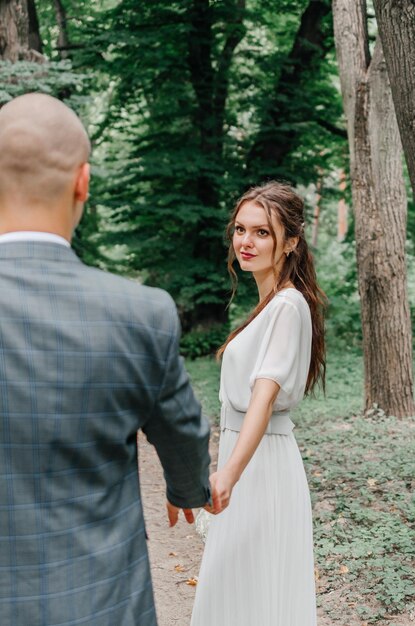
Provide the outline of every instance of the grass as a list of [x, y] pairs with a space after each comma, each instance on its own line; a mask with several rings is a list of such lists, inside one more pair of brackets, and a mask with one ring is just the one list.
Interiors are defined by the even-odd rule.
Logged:
[[[297, 425], [296, 434], [307, 472], [314, 509], [314, 529], [318, 602], [332, 623], [342, 626], [368, 625], [408, 626], [415, 621], [415, 420], [391, 418], [376, 410], [369, 418], [362, 415], [363, 375], [362, 357], [355, 349], [329, 350], [328, 357], [326, 398], [320, 392], [313, 398], [306, 398], [295, 411], [293, 419]], [[214, 359], [202, 358], [186, 364], [205, 412], [217, 421], [219, 413], [218, 389], [219, 383], [219, 368]]]

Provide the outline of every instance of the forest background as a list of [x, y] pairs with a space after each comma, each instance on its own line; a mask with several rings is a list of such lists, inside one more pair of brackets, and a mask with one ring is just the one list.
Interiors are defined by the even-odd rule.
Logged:
[[[241, 274], [237, 296], [229, 308], [230, 283], [226, 268], [227, 247], [224, 237], [228, 216], [237, 198], [251, 185], [276, 177], [293, 183], [306, 200], [306, 233], [315, 257], [320, 285], [327, 295], [328, 395], [309, 400], [297, 415], [308, 427], [299, 437], [318, 511], [316, 533], [321, 582], [327, 596], [347, 587], [347, 609], [328, 599], [325, 606], [329, 615], [350, 625], [357, 614], [362, 623], [410, 624], [414, 615], [415, 504], [413, 499], [414, 463], [411, 423], [391, 417], [378, 406], [364, 406], [361, 319], [348, 141], [336, 55], [331, 3], [324, 0], [151, 0], [0, 0], [0, 105], [26, 91], [44, 91], [65, 100], [82, 118], [92, 139], [92, 189], [86, 212], [72, 245], [85, 262], [168, 290], [176, 301], [183, 326], [182, 351], [209, 415], [217, 415], [217, 367], [211, 355], [234, 325], [244, 318], [257, 299], [255, 283]], [[407, 205], [406, 267], [411, 323], [415, 323], [415, 208], [406, 171]], [[375, 13], [370, 1], [366, 8], [368, 44], [373, 53], [377, 32]], [[17, 18], [11, 31], [6, 21], [8, 14]], [[351, 446], [357, 451], [353, 460], [346, 454]], [[317, 458], [330, 460], [325, 468]]]
[[[75, 246], [84, 261], [168, 289], [178, 305], [184, 332], [183, 353], [195, 357], [214, 350], [229, 330], [229, 319], [233, 324], [256, 302], [255, 282], [242, 276], [235, 304], [226, 309], [230, 294], [224, 233], [231, 207], [248, 186], [271, 178], [282, 179], [295, 184], [306, 199], [307, 215], [306, 230], [316, 258], [319, 281], [329, 300], [327, 321], [328, 339], [359, 347], [361, 332], [349, 170], [349, 153], [336, 59], [330, 3], [322, 1], [219, 0], [215, 2], [183, 0], [179, 2], [118, 0], [94, 1], [29, 0], [32, 7], [30, 58], [0, 65], [0, 104], [28, 90], [41, 90], [61, 97], [77, 110], [86, 124], [93, 142], [93, 168], [92, 189], [87, 212], [76, 236]], [[408, 192], [407, 264], [411, 318], [415, 317], [415, 204]], [[375, 12], [367, 11], [372, 46], [376, 35]]]

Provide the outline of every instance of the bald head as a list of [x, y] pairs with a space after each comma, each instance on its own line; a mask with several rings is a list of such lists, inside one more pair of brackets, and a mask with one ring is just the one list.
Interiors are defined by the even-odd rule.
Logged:
[[0, 111], [0, 200], [17, 194], [26, 196], [28, 202], [48, 202], [53, 198], [65, 193], [78, 168], [89, 159], [90, 143], [83, 125], [74, 112], [56, 98], [43, 94], [32, 93], [21, 96], [6, 104]]

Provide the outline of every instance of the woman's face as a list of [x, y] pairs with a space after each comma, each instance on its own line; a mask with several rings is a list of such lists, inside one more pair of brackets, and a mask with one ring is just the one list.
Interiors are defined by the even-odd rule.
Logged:
[[236, 215], [233, 239], [233, 245], [236, 257], [242, 270], [260, 274], [267, 274], [275, 269], [280, 272], [285, 260], [285, 252], [289, 250], [289, 246], [284, 240], [284, 229], [275, 215], [272, 219], [272, 223], [277, 242], [275, 254], [273, 252], [274, 242], [268, 222], [265, 210], [253, 201], [245, 201]]

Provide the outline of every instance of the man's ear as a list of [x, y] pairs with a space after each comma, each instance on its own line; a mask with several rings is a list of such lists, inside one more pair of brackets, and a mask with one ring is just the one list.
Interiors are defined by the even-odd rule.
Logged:
[[84, 203], [88, 199], [89, 191], [90, 171], [90, 167], [89, 163], [83, 163], [80, 168], [75, 182], [74, 196], [76, 201]]

